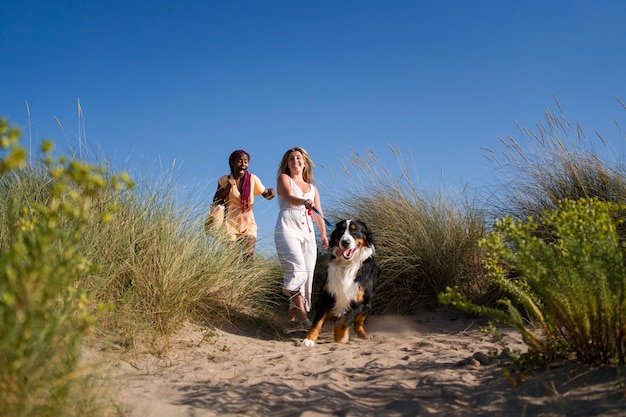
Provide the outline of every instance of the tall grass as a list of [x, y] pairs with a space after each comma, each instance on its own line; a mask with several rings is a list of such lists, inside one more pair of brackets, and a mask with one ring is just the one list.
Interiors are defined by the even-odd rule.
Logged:
[[523, 141], [510, 136], [504, 140], [505, 150], [498, 158], [494, 152], [490, 153], [492, 160], [502, 172], [499, 177], [508, 180], [500, 183], [500, 198], [492, 205], [496, 228], [481, 242], [487, 251], [485, 262], [489, 278], [503, 290], [500, 309], [473, 303], [454, 287], [440, 295], [442, 303], [455, 305], [463, 310], [477, 312], [508, 323], [519, 329], [529, 347], [527, 359], [533, 365], [549, 363], [556, 358], [572, 358], [589, 364], [625, 363], [626, 327], [624, 322], [626, 283], [623, 242], [626, 238], [624, 221], [626, 190], [626, 176], [621, 155], [608, 147], [608, 142], [596, 131], [598, 142], [604, 149], [594, 147], [594, 142], [586, 137], [581, 126], [570, 123], [563, 115], [546, 110], [544, 120], [539, 123], [536, 131], [520, 128]]
[[362, 155], [354, 154], [344, 158], [344, 172], [350, 183], [349, 198], [340, 202], [337, 211], [338, 215], [348, 218], [359, 218], [367, 223], [374, 232], [377, 258], [382, 268], [375, 301], [375, 311], [380, 313], [391, 312], [409, 314], [425, 308], [431, 308], [437, 305], [437, 294], [450, 285], [458, 285], [474, 297], [484, 296], [488, 291], [480, 263], [481, 257], [477, 242], [485, 233], [484, 219], [480, 211], [466, 200], [442, 193], [421, 191], [412, 179], [406, 162], [397, 148], [390, 148], [402, 169], [398, 176], [389, 171], [376, 155], [369, 151]]
[[222, 237], [208, 238], [204, 233], [203, 224], [205, 211], [197, 203], [180, 204], [180, 196], [174, 192], [177, 188], [175, 183], [154, 181], [155, 186], [146, 185], [121, 203], [114, 222], [91, 229], [85, 236], [85, 251], [102, 267], [98, 274], [91, 275], [85, 284], [96, 299], [112, 307], [112, 311], [100, 321], [99, 330], [117, 338], [114, 342], [122, 345], [135, 347], [147, 343], [157, 352], [167, 348], [167, 337], [186, 320], [196, 320], [210, 324], [225, 320], [242, 319], [257, 320], [266, 316], [273, 306], [271, 297], [280, 290], [279, 274], [277, 261], [258, 257], [252, 264], [243, 258], [241, 248]]
[[97, 348], [118, 348], [125, 352], [147, 349], [158, 355], [168, 348], [168, 337], [187, 320], [211, 327], [225, 321], [252, 323], [270, 330], [281, 287], [278, 260], [259, 257], [252, 262], [243, 258], [241, 248], [222, 237], [208, 238], [203, 229], [203, 207], [179, 205], [175, 184], [158, 182], [156, 186], [141, 184], [132, 192], [121, 192], [119, 188], [132, 183], [126, 175], [112, 175], [103, 168], [62, 156], [57, 158], [51, 156], [51, 143], [45, 141], [42, 157], [29, 158], [18, 143], [19, 132], [0, 120], [0, 144], [4, 150], [0, 165], [0, 186], [4, 198], [0, 200], [0, 389], [0, 407], [6, 416], [102, 415], [115, 411], [94, 390], [102, 387], [92, 383], [91, 373], [80, 368], [81, 347], [86, 340]]
[[493, 195], [497, 198], [489, 203], [495, 218], [511, 215], [519, 219], [538, 218], [547, 210], [554, 210], [560, 201], [566, 199], [576, 200], [580, 198], [598, 198], [603, 201], [622, 203], [626, 202], [626, 182], [624, 176], [623, 149], [613, 149], [609, 144], [618, 141], [607, 141], [601, 133], [596, 130], [594, 137], [588, 137], [580, 124], [569, 122], [557, 100], [559, 113], [546, 108], [543, 119], [538, 122], [535, 130], [519, 126], [520, 135], [516, 138], [510, 135], [499, 139], [504, 147], [500, 153], [487, 149], [487, 157], [498, 170], [498, 192]]
[[[87, 307], [90, 297], [76, 284], [95, 266], [80, 252], [80, 237], [88, 226], [92, 202], [105, 190], [119, 191], [119, 186], [127, 183], [124, 176], [103, 176], [101, 170], [90, 165], [51, 156], [51, 143], [43, 142], [43, 156], [39, 170], [26, 167], [26, 153], [18, 143], [19, 133], [0, 120], [0, 148], [4, 151], [0, 164], [0, 188], [4, 193], [0, 206], [2, 225], [0, 253], [0, 371], [0, 408], [5, 416], [25, 416], [89, 415], [98, 411], [100, 405], [94, 391], [87, 390], [89, 377], [80, 373], [78, 364], [82, 339], [92, 323]], [[98, 221], [107, 222], [114, 207], [109, 206], [101, 211]]]

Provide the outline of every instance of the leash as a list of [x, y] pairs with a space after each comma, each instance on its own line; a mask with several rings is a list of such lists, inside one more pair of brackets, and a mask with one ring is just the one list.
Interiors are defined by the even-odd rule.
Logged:
[[[333, 226], [320, 212], [315, 206], [312, 206], [312, 210], [319, 216], [320, 216], [325, 223], [327, 227], [331, 228], [332, 230]], [[308, 214], [311, 215], [311, 210], [308, 210]]]

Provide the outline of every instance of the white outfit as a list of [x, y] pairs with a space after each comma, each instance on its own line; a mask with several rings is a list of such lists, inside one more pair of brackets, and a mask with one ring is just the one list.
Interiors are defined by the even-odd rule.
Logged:
[[[291, 205], [282, 196], [278, 194], [279, 212], [276, 223], [274, 237], [276, 249], [284, 276], [283, 288], [292, 291], [299, 291], [304, 298], [306, 311], [309, 312], [311, 308], [311, 299], [313, 279], [317, 254], [317, 248], [312, 216], [307, 214], [307, 209], [302, 205]], [[290, 177], [289, 181], [294, 192], [304, 200], [308, 199], [313, 201], [315, 196], [315, 189], [312, 185], [309, 192], [304, 194]]]

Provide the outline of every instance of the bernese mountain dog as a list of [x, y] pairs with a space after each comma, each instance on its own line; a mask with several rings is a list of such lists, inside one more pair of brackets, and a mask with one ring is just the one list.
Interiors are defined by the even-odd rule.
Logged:
[[316, 303], [314, 319], [303, 343], [306, 347], [314, 347], [325, 321], [330, 317], [336, 320], [334, 332], [334, 338], [336, 342], [347, 343], [349, 336], [349, 329], [352, 324], [358, 336], [365, 339], [371, 338], [364, 329], [364, 322], [370, 312], [376, 284], [379, 274], [379, 268], [374, 258], [375, 248], [372, 233], [364, 222], [359, 220], [343, 220], [336, 224], [329, 241], [329, 248], [331, 252], [327, 270], [327, 277], [320, 295]]

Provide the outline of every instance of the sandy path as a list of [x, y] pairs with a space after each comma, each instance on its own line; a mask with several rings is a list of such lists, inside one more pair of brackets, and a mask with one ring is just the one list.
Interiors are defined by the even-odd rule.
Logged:
[[[479, 323], [470, 319], [435, 313], [428, 313], [414, 317], [371, 316], [365, 326], [373, 338], [366, 341], [352, 337], [348, 344], [335, 344], [331, 338], [331, 323], [326, 325], [317, 346], [308, 349], [299, 343], [305, 332], [289, 327], [281, 336], [266, 337], [226, 328], [208, 331], [190, 325], [172, 340], [172, 346], [165, 358], [143, 355], [125, 360], [110, 358], [106, 369], [113, 378], [116, 395], [127, 406], [129, 416], [152, 416], [156, 417], [245, 415], [252, 416], [504, 416], [563, 416], [626, 415], [624, 379], [615, 369], [592, 370], [568, 365], [535, 375], [529, 375], [516, 387], [507, 381], [499, 364], [507, 361], [502, 356], [482, 365], [469, 359], [475, 354], [501, 350], [498, 344], [479, 330]], [[503, 329], [503, 335], [513, 349], [525, 348], [514, 331]]]

